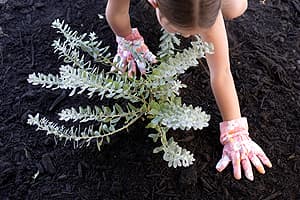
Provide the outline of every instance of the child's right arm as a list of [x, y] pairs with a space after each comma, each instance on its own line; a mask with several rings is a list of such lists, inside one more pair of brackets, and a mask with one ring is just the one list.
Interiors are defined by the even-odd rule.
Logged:
[[129, 12], [130, 0], [108, 0], [107, 6], [106, 9], [106, 18], [110, 26], [114, 32], [117, 36], [125, 37], [131, 34], [132, 29], [131, 28]]
[[112, 66], [111, 70], [114, 71], [119, 68], [119, 72], [124, 72], [128, 69], [128, 76], [131, 77], [136, 73], [136, 67], [138, 67], [141, 74], [146, 74], [146, 62], [156, 63], [156, 56], [150, 52], [147, 46], [144, 42], [143, 38], [140, 34], [137, 28], [132, 29], [131, 26], [129, 12], [130, 0], [109, 0], [106, 9], [106, 18], [110, 26], [114, 32], [116, 36], [116, 40], [118, 44], [118, 49], [113, 61], [117, 66]]

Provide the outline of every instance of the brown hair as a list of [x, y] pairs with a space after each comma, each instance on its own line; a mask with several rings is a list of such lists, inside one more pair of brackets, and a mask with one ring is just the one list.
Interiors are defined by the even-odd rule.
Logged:
[[208, 28], [214, 24], [219, 12], [221, 5], [221, 0], [157, 0], [160, 13], [172, 24], [179, 27], [186, 28], [196, 27], [198, 26], [204, 28]]

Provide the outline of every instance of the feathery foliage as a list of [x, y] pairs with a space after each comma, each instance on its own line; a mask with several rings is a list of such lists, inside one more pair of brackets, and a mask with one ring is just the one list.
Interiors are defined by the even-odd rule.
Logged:
[[[189, 48], [180, 51], [174, 47], [180, 45], [180, 40], [173, 34], [169, 34], [164, 31], [161, 40], [160, 49], [158, 53], [160, 64], [154, 65], [147, 64], [146, 79], [129, 78], [126, 73], [122, 74], [100, 70], [103, 65], [118, 67], [112, 61], [108, 46], [104, 46], [102, 41], [98, 41], [95, 33], [79, 35], [77, 31], [72, 31], [68, 25], [56, 19], [51, 26], [64, 36], [64, 40], [58, 39], [53, 42], [54, 52], [58, 52], [59, 58], [64, 58], [65, 65], [61, 65], [59, 75], [36, 73], [30, 74], [28, 80], [31, 84], [53, 89], [67, 89], [71, 91], [69, 97], [78, 94], [85, 94], [90, 98], [97, 95], [101, 101], [104, 98], [125, 99], [129, 102], [125, 108], [116, 103], [112, 107], [104, 106], [84, 107], [64, 109], [58, 114], [60, 120], [84, 123], [90, 121], [95, 121], [100, 124], [97, 128], [92, 125], [86, 128], [74, 127], [69, 128], [49, 121], [38, 113], [34, 116], [29, 115], [28, 124], [37, 126], [37, 130], [42, 130], [66, 142], [69, 140], [74, 142], [74, 147], [80, 147], [85, 144], [88, 146], [92, 140], [95, 140], [99, 151], [105, 140], [110, 143], [110, 136], [126, 129], [144, 115], [151, 120], [147, 127], [157, 131], [149, 135], [155, 143], [160, 141], [161, 145], [153, 149], [154, 154], [163, 151], [163, 159], [168, 162], [168, 167], [189, 166], [195, 160], [191, 152], [181, 147], [174, 141], [173, 137], [167, 138], [169, 128], [187, 130], [192, 129], [197, 130], [208, 126], [209, 116], [198, 107], [188, 106], [182, 103], [179, 94], [179, 89], [187, 87], [178, 80], [178, 76], [186, 71], [189, 67], [198, 65], [198, 59], [213, 51], [212, 45], [201, 41], [200, 37], [196, 36]], [[93, 67], [91, 60], [85, 62], [84, 52], [93, 58]]]

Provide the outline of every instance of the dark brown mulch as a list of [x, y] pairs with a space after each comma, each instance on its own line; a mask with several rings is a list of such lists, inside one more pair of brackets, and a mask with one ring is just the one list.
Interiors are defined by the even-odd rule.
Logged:
[[[197, 161], [191, 168], [169, 169], [159, 154], [152, 154], [152, 150], [155, 145], [147, 136], [151, 130], [144, 129], [145, 122], [140, 121], [130, 128], [128, 133], [123, 133], [114, 138], [112, 144], [106, 145], [100, 153], [95, 146], [73, 150], [71, 142], [64, 146], [62, 142], [55, 146], [54, 139], [43, 132], [35, 132], [34, 128], [26, 124], [27, 114], [39, 112], [45, 116], [53, 117], [62, 107], [99, 103], [96, 98], [89, 100], [84, 96], [67, 97], [67, 93], [58, 90], [52, 91], [30, 85], [26, 80], [29, 74], [35, 72], [56, 73], [61, 62], [53, 52], [51, 44], [58, 36], [49, 25], [57, 18], [63, 19], [81, 33], [93, 31], [115, 50], [116, 46], [112, 32], [107, 24], [98, 20], [98, 13], [104, 14], [106, 1], [85, 0], [63, 1], [59, 0], [47, 1], [33, 1], [1, 0], [0, 5], [0, 161], [0, 197], [5, 200], [12, 199], [128, 199], [181, 199], [259, 199], [263, 200], [282, 199], [300, 199], [300, 39], [300, 2], [295, 0], [267, 0], [263, 5], [257, 0], [249, 1], [249, 8], [245, 15], [233, 21], [227, 22], [232, 68], [241, 105], [242, 115], [248, 117], [251, 137], [263, 148], [273, 163], [273, 169], [267, 169], [265, 176], [255, 172], [255, 182], [249, 182], [244, 178], [239, 181], [234, 180], [231, 167], [219, 174], [214, 168], [221, 155], [222, 148], [218, 140], [218, 124], [221, 118], [212, 94], [205, 65], [190, 69], [181, 78], [189, 87], [180, 93], [187, 104], [200, 105], [212, 116], [209, 127], [201, 131], [179, 132], [173, 133], [177, 138], [182, 140], [181, 144], [194, 152]], [[142, 1], [133, 1], [131, 12], [133, 26], [138, 26], [151, 50], [157, 51], [158, 40], [160, 33], [153, 11]], [[39, 169], [40, 173], [34, 181], [33, 176]], [[185, 142], [186, 138], [193, 140]]]

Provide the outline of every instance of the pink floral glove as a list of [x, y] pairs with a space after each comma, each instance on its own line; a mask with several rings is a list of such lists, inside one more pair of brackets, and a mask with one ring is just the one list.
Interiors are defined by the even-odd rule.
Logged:
[[[116, 40], [118, 44], [118, 49], [113, 61], [120, 70], [121, 72], [125, 72], [128, 67], [128, 75], [130, 78], [134, 74], [136, 74], [136, 66], [138, 67], [142, 75], [146, 73], [146, 69], [145, 69], [147, 60], [148, 61], [152, 63], [158, 62], [156, 60], [156, 56], [150, 52], [147, 46], [144, 42], [143, 38], [140, 34], [137, 28], [133, 28], [132, 33], [125, 37], [121, 37], [117, 36]], [[113, 67], [112, 66], [111, 71], [115, 71], [116, 69], [117, 68]]]
[[273, 166], [263, 151], [249, 136], [247, 118], [246, 117], [238, 119], [224, 122], [220, 123], [220, 132], [221, 130], [220, 142], [224, 145], [222, 157], [218, 163], [217, 162], [216, 168], [219, 172], [223, 171], [228, 165], [231, 161], [233, 164], [234, 176], [237, 180], [241, 178], [241, 165], [242, 165], [246, 178], [252, 181], [254, 180], [252, 168], [250, 160], [252, 163], [261, 174], [265, 173], [262, 163], [270, 168]]

